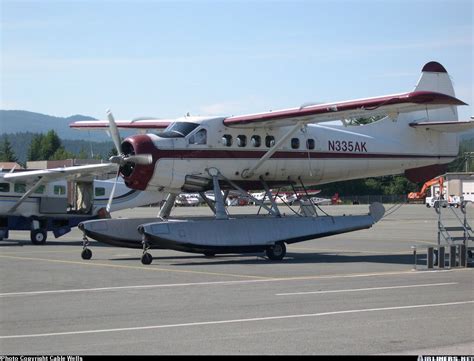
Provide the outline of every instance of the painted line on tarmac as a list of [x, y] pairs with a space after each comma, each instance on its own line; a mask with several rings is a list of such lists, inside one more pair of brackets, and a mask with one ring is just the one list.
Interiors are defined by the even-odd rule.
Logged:
[[29, 257], [10, 256], [4, 255], [0, 255], [0, 258], [4, 258], [21, 260], [30, 261], [42, 261], [46, 262], [68, 264], [77, 265], [81, 265], [116, 268], [135, 270], [158, 271], [165, 272], [182, 273], [193, 274], [206, 275], [217, 276], [236, 277], [241, 278], [264, 279], [270, 279], [268, 277], [249, 275], [232, 274], [226, 273], [212, 272], [189, 270], [169, 269], [163, 268], [159, 268], [152, 266], [134, 266], [120, 265], [105, 263], [96, 263], [93, 261], [88, 262], [74, 261], [52, 259]]
[[0, 336], [0, 340], [46, 337], [53, 337], [74, 335], [106, 333], [139, 331], [187, 327], [206, 326], [213, 325], [234, 324], [250, 322], [255, 322], [270, 321], [292, 319], [310, 318], [341, 315], [376, 312], [392, 311], [416, 309], [440, 307], [458, 306], [470, 304], [474, 304], [474, 300], [451, 302], [447, 303], [427, 304], [376, 308], [347, 310], [326, 312], [307, 314], [301, 314], [285, 315], [265, 317], [238, 319], [207, 321], [186, 323], [132, 327], [107, 329], [102, 329], [75, 331], [56, 332], [36, 334], [10, 335], [6, 335]]
[[421, 284], [403, 285], [397, 286], [375, 287], [369, 288], [347, 289], [336, 290], [316, 291], [300, 292], [284, 293], [274, 294], [277, 296], [289, 296], [302, 295], [325, 294], [337, 293], [352, 292], [359, 292], [370, 291], [385, 290], [402, 289], [407, 288], [430, 287], [441, 286], [456, 285], [460, 283], [456, 282], [450, 282], [448, 283], [443, 283]]
[[407, 271], [395, 272], [372, 273], [358, 274], [359, 273], [347, 274], [326, 275], [314, 276], [286, 277], [282, 278], [267, 278], [247, 280], [227, 281], [217, 281], [185, 283], [163, 284], [139, 285], [104, 287], [77, 289], [64, 289], [54, 290], [32, 291], [1, 293], [0, 298], [43, 295], [54, 294], [63, 294], [87, 292], [105, 292], [110, 291], [133, 290], [160, 288], [189, 287], [196, 286], [233, 285], [237, 285], [258, 283], [279, 282], [295, 281], [316, 280], [351, 278], [376, 277], [398, 275], [426, 275], [434, 273], [447, 272], [454, 272], [450, 270], [444, 270], [440, 271], [420, 272]]

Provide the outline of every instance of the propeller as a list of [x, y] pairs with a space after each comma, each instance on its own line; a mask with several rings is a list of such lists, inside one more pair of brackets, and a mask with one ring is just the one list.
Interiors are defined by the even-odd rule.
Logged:
[[109, 108], [107, 111], [107, 116], [109, 124], [109, 130], [116, 149], [117, 150], [117, 154], [122, 154], [121, 145], [121, 141], [119, 132], [113, 115]]
[[113, 187], [107, 203], [106, 208], [107, 214], [110, 214], [110, 211], [112, 204], [115, 191], [119, 176], [120, 172], [120, 168], [117, 172], [117, 173]]
[[123, 165], [129, 162], [144, 165], [148, 165], [152, 163], [152, 154], [134, 155], [127, 155], [123, 154], [120, 135], [112, 112], [108, 108], [107, 112], [107, 116], [109, 124], [109, 128], [110, 134], [114, 143], [118, 155], [110, 157], [109, 160], [112, 163]]
[[119, 166], [113, 187], [107, 203], [106, 210], [109, 215], [112, 204], [116, 187], [120, 173], [120, 167], [127, 165], [125, 164], [133, 163], [143, 165], [147, 165], [152, 164], [153, 159], [151, 154], [127, 155], [122, 151], [120, 134], [113, 115], [109, 108], [107, 111], [107, 116], [109, 124], [109, 131], [118, 154], [119, 155], [110, 157], [109, 160], [111, 163], [118, 164]]

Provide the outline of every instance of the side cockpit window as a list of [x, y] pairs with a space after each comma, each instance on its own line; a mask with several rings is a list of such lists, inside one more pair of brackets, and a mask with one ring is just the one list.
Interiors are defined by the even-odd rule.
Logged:
[[200, 129], [194, 134], [190, 136], [189, 140], [189, 144], [206, 144], [207, 142], [207, 133], [206, 129]]

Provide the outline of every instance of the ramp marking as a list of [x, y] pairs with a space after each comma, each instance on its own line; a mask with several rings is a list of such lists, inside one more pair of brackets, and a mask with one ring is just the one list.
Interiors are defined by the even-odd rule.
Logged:
[[400, 289], [409, 288], [426, 287], [443, 286], [460, 284], [457, 282], [451, 282], [447, 283], [443, 283], [423, 284], [403, 285], [397, 286], [375, 287], [371, 288], [347, 289], [335, 290], [315, 291], [301, 292], [285, 293], [281, 293], [275, 295], [277, 296], [289, 296], [298, 295], [321, 294], [339, 293], [348, 292], [353, 292], [372, 291], [381, 290]]
[[148, 330], [167, 329], [183, 327], [203, 326], [242, 323], [292, 319], [308, 318], [349, 314], [376, 312], [415, 309], [419, 308], [442, 307], [455, 306], [473, 304], [474, 300], [452, 302], [446, 303], [428, 304], [388, 307], [379, 308], [361, 309], [346, 310], [307, 314], [299, 314], [275, 316], [254, 318], [207, 321], [175, 324], [159, 325], [132, 327], [105, 329], [74, 331], [56, 332], [36, 334], [10, 335], [6, 335], [0, 336], [1, 340], [46, 337], [53, 337], [73, 335], [121, 332], [141, 331]]

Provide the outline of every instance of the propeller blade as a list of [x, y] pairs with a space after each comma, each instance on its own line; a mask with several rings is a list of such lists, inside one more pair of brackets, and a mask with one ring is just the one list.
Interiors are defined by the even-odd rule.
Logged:
[[133, 155], [123, 158], [123, 161], [126, 162], [130, 162], [142, 165], [148, 165], [152, 164], [153, 159], [151, 154], [140, 154], [138, 155]]
[[114, 118], [112, 113], [109, 108], [109, 110], [107, 110], [107, 117], [109, 122], [109, 126], [110, 134], [111, 136], [117, 151], [119, 155], [122, 154], [121, 145], [121, 140], [119, 132]]
[[114, 195], [118, 179], [119, 178], [120, 170], [117, 173], [113, 187], [110, 195], [109, 198], [106, 208], [107, 213], [110, 214], [110, 211], [113, 200]]

